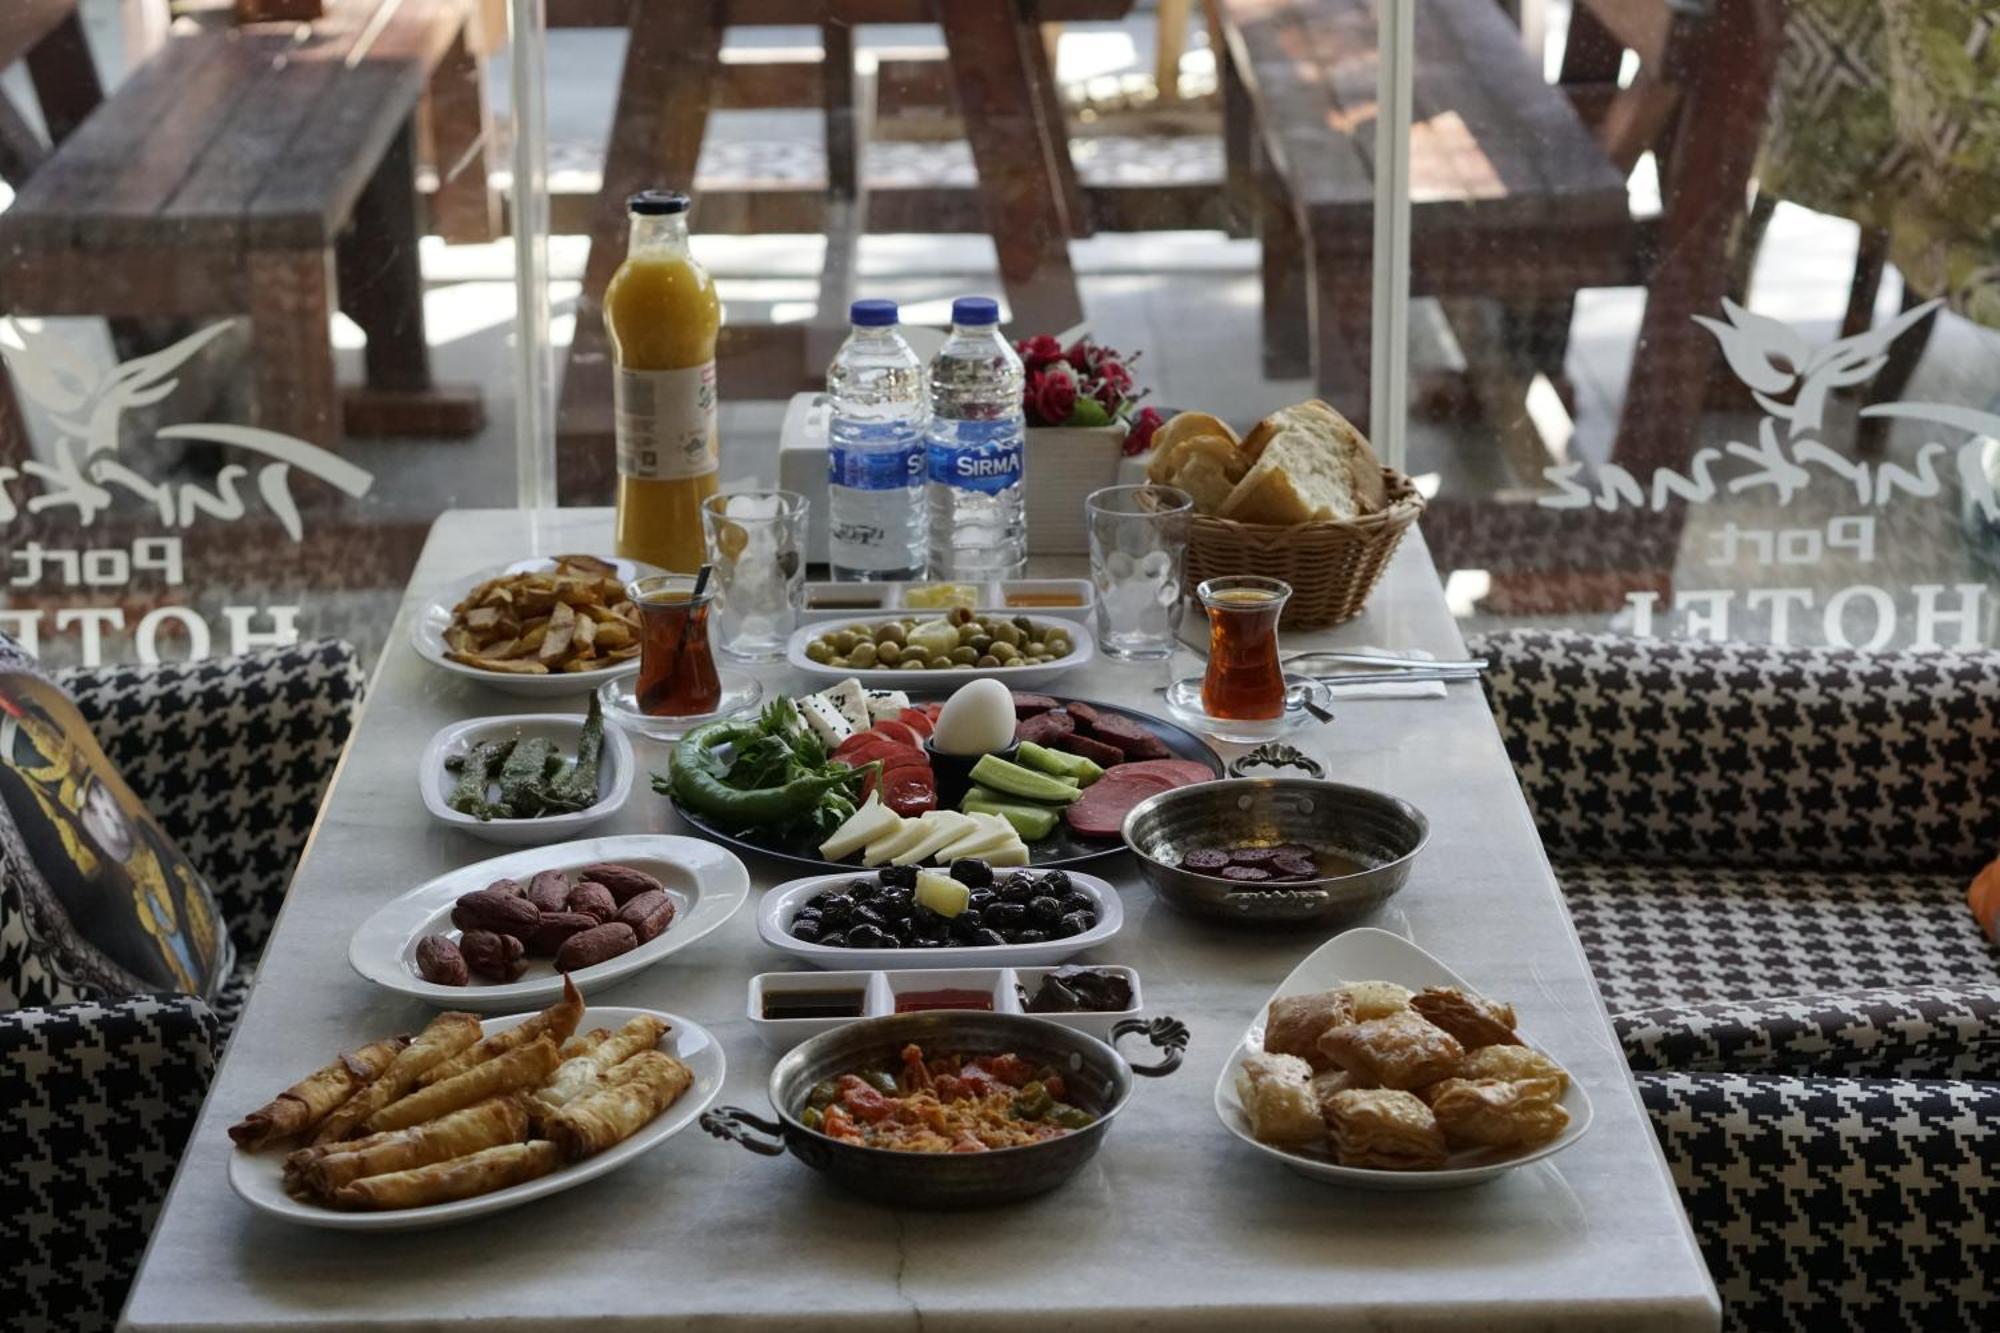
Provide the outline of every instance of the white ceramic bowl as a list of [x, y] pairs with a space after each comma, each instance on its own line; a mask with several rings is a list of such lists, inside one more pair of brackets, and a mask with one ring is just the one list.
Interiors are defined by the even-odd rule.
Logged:
[[[1554, 1140], [1528, 1151], [1481, 1149], [1454, 1152], [1441, 1169], [1401, 1171], [1340, 1166], [1328, 1157], [1264, 1144], [1255, 1139], [1235, 1088], [1236, 1070], [1246, 1054], [1261, 1050], [1268, 1004], [1261, 1006], [1247, 1033], [1225, 1062], [1215, 1090], [1215, 1109], [1224, 1126], [1249, 1146], [1309, 1178], [1352, 1187], [1395, 1192], [1450, 1189], [1480, 1183], [1556, 1153], [1576, 1142], [1588, 1129], [1594, 1115], [1590, 1099], [1573, 1076], [1560, 1103], [1570, 1114], [1569, 1126]], [[1350, 930], [1332, 939], [1308, 956], [1275, 991], [1270, 999], [1320, 992], [1356, 980], [1386, 980], [1416, 991], [1436, 985], [1478, 991], [1428, 952], [1389, 931], [1365, 927]]]
[[[391, 1231], [440, 1226], [507, 1209], [575, 1186], [612, 1170], [655, 1147], [694, 1122], [718, 1094], [726, 1075], [726, 1060], [720, 1043], [699, 1024], [672, 1014], [649, 1010], [594, 1006], [585, 1010], [578, 1030], [602, 1027], [616, 1030], [638, 1014], [649, 1013], [669, 1024], [662, 1048], [689, 1066], [696, 1079], [674, 1104], [632, 1136], [601, 1153], [563, 1167], [546, 1176], [486, 1194], [425, 1207], [375, 1212], [342, 1212], [289, 1196], [282, 1186], [284, 1148], [255, 1152], [231, 1149], [228, 1170], [231, 1184], [239, 1196], [259, 1211], [301, 1225], [348, 1231]], [[533, 1016], [524, 1013], [485, 1021], [484, 1030], [490, 1035], [515, 1026]]]
[[585, 719], [575, 714], [525, 714], [471, 719], [449, 725], [435, 734], [419, 762], [418, 783], [426, 808], [437, 822], [486, 841], [507, 845], [539, 845], [578, 837], [616, 813], [628, 799], [637, 766], [630, 741], [622, 730], [606, 721], [598, 774], [598, 801], [583, 810], [534, 818], [482, 820], [450, 808], [447, 802], [459, 778], [446, 768], [446, 759], [464, 754], [482, 742], [517, 735], [524, 739], [538, 737], [550, 740], [564, 758], [574, 763]]
[[[555, 558], [542, 556], [491, 567], [454, 580], [437, 590], [411, 622], [412, 645], [419, 656], [440, 669], [510, 695], [537, 698], [582, 697], [607, 680], [638, 670], [639, 660], [636, 656], [617, 665], [591, 671], [540, 675], [522, 675], [490, 671], [452, 661], [445, 656], [444, 631], [449, 627], [453, 608], [479, 583], [508, 574], [554, 569]], [[661, 572], [651, 566], [627, 560], [599, 556], [614, 565], [620, 582], [628, 583], [639, 576]]]
[[[840, 618], [801, 625], [787, 643], [786, 663], [816, 680], [832, 683], [852, 677], [869, 689], [949, 691], [971, 679], [990, 677], [1019, 690], [1040, 686], [1089, 664], [1095, 658], [1095, 634], [1089, 627], [1066, 621], [1060, 626], [1072, 636], [1072, 651], [1062, 659], [1038, 666], [933, 670], [837, 667], [813, 662], [805, 653], [810, 641], [844, 625], [868, 620], [867, 615], [850, 615]], [[1037, 612], [1027, 612], [1031, 620], [1042, 621], [1056, 619]], [[894, 616], [929, 615], [933, 613], [901, 611]], [[891, 618], [889, 612], [875, 615], [876, 620]]]
[[[747, 1016], [752, 1028], [772, 1051], [782, 1052], [817, 1034], [856, 1020], [849, 1017], [764, 1018], [764, 996], [777, 993], [859, 989], [864, 996], [861, 1018], [894, 1014], [899, 994], [947, 989], [978, 990], [991, 997], [990, 1011], [1013, 1014], [1025, 1012], [1017, 985], [1033, 994], [1052, 967], [983, 967], [971, 968], [850, 971], [846, 972], [812, 971], [758, 974], [750, 979]], [[1091, 963], [1090, 969], [1123, 976], [1132, 987], [1133, 1005], [1125, 1010], [1036, 1015], [1107, 1041], [1119, 1020], [1136, 1017], [1144, 1005], [1138, 975], [1132, 969]]]
[[[1122, 926], [1124, 913], [1119, 895], [1106, 880], [1072, 870], [1066, 871], [1075, 889], [1093, 899], [1099, 922], [1091, 930], [1066, 938], [1026, 944], [951, 947], [931, 949], [875, 949], [832, 947], [797, 940], [787, 932], [791, 919], [809, 900], [855, 879], [873, 876], [874, 871], [856, 869], [840, 874], [814, 876], [787, 882], [765, 893], [758, 907], [758, 932], [769, 946], [818, 968], [838, 971], [925, 968], [1023, 967], [1053, 965], [1113, 938]], [[996, 877], [1020, 872], [1010, 868], [995, 868]]]
[[457, 987], [429, 983], [418, 974], [414, 956], [419, 941], [433, 934], [458, 935], [449, 918], [457, 898], [505, 877], [524, 882], [543, 869], [573, 869], [600, 861], [625, 864], [661, 879], [676, 909], [672, 924], [657, 937], [624, 954], [570, 974], [587, 996], [688, 946], [722, 925], [747, 899], [751, 881], [742, 863], [729, 851], [706, 841], [671, 835], [626, 835], [584, 839], [492, 858], [453, 870], [385, 904], [358, 928], [350, 943], [350, 963], [362, 976], [393, 991], [444, 1008], [497, 1012], [553, 1001], [562, 994], [562, 977], [547, 959], [532, 959], [524, 977], [512, 983], [473, 982]]

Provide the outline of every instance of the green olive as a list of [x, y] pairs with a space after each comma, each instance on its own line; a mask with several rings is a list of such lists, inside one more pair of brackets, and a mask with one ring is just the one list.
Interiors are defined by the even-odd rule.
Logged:
[[926, 669], [927, 663], [920, 653], [912, 652], [907, 657], [903, 657], [897, 664], [898, 669], [905, 670], [917, 671]]
[[1046, 642], [1048, 652], [1054, 657], [1061, 657], [1067, 655], [1072, 649], [1072, 645], [1069, 639], [1059, 634], [1050, 636]]
[[949, 668], [952, 664], [951, 659], [947, 656], [941, 654], [928, 657], [928, 665], [930, 669], [941, 670]]
[[1023, 635], [1030, 636], [1034, 635], [1036, 630], [1031, 620], [1024, 616], [1013, 617], [1012, 623]]
[[962, 606], [952, 608], [948, 614], [948, 622], [955, 626], [963, 626], [973, 620], [973, 612], [969, 609]]
[[825, 665], [837, 668], [845, 668], [850, 666], [850, 661], [848, 657], [844, 656], [837, 656]]
[[898, 641], [892, 640], [884, 640], [877, 645], [875, 652], [877, 663], [886, 666], [893, 666], [899, 663], [902, 656], [902, 648]]
[[988, 654], [977, 659], [975, 665], [982, 669], [991, 669], [1000, 667], [1001, 663], [998, 658]]
[[990, 651], [994, 641], [989, 634], [977, 634], [969, 641], [969, 645], [979, 653], [984, 654]]
[[1010, 623], [1000, 623], [993, 628], [993, 637], [1000, 643], [1016, 648], [1019, 644], [1021, 639], [1019, 629]]
[[979, 654], [968, 646], [960, 646], [951, 652], [951, 661], [955, 664], [968, 665], [977, 661]]
[[897, 622], [886, 622], [875, 629], [875, 637], [878, 645], [891, 644], [902, 645], [905, 641], [905, 628]]
[[856, 641], [856, 636], [848, 630], [841, 630], [836, 632], [830, 637], [829, 641], [834, 650], [838, 654], [844, 655], [851, 651]]
[[805, 650], [805, 654], [810, 661], [823, 664], [828, 663], [834, 655], [834, 651], [831, 645], [823, 638], [815, 638], [808, 643]]
[[991, 646], [990, 654], [1003, 663], [1011, 662], [1020, 656], [1019, 650], [1011, 644], [1003, 641], [997, 641]]
[[878, 654], [876, 645], [866, 642], [857, 643], [849, 655], [849, 660], [855, 668], [867, 669], [875, 666]]
[[974, 638], [978, 637], [979, 631], [975, 626], [967, 625], [962, 625], [957, 627], [958, 644], [963, 645], [969, 645]]

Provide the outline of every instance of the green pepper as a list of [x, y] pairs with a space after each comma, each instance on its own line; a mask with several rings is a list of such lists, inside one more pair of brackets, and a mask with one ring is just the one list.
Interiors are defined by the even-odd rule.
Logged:
[[900, 1096], [900, 1091], [895, 1077], [884, 1070], [867, 1070], [860, 1076], [877, 1091], [887, 1096]]
[[808, 1097], [808, 1107], [815, 1109], [822, 1109], [832, 1104], [838, 1097], [838, 1086], [835, 1081], [827, 1080], [814, 1085]]
[[[450, 809], [485, 821], [497, 813], [504, 815], [505, 810], [488, 803], [484, 797], [494, 771], [505, 762], [515, 745], [515, 740], [510, 738], [503, 741], [488, 741], [477, 744], [457, 763], [458, 780], [447, 803]], [[448, 759], [447, 768], [453, 765]]]
[[822, 1128], [824, 1117], [822, 1110], [816, 1107], [809, 1106], [800, 1114], [800, 1123], [809, 1130], [818, 1131]]
[[1015, 1117], [1028, 1120], [1038, 1120], [1048, 1115], [1058, 1106], [1041, 1082], [1030, 1082], [1021, 1088], [1012, 1105], [1012, 1112]]
[[746, 746], [766, 733], [757, 724], [720, 721], [699, 726], [685, 735], [673, 748], [671, 779], [653, 778], [654, 789], [670, 793], [695, 811], [737, 828], [778, 826], [811, 810], [827, 792], [849, 786], [880, 766], [879, 762], [860, 769], [841, 768], [827, 773], [801, 777], [773, 786], [742, 790], [727, 785], [728, 766], [716, 753], [723, 746]]
[[1080, 1108], [1057, 1102], [1055, 1109], [1048, 1118], [1054, 1123], [1067, 1129], [1075, 1130], [1088, 1127], [1095, 1122], [1095, 1117], [1088, 1112]]

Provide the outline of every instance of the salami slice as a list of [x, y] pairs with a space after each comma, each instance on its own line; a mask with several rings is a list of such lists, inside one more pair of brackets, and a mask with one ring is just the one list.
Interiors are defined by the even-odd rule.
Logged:
[[1051, 747], [1074, 731], [1075, 723], [1066, 711], [1056, 709], [1028, 717], [1019, 721], [1016, 728], [1016, 740]]
[[[1092, 710], [1095, 716], [1088, 722], [1092, 736], [1117, 748], [1130, 760], [1169, 759], [1172, 751], [1159, 738], [1132, 720], [1118, 715]], [[1084, 722], [1082, 716], [1078, 715], [1078, 722]]]
[[1125, 817], [1133, 807], [1149, 797], [1176, 785], [1169, 779], [1156, 774], [1142, 774], [1127, 778], [1115, 770], [1085, 789], [1081, 797], [1066, 809], [1065, 818], [1075, 832], [1084, 837], [1117, 837]]
[[1124, 762], [1123, 752], [1112, 746], [1077, 733], [1073, 733], [1062, 736], [1054, 743], [1053, 748], [1088, 759], [1104, 768], [1109, 769]]
[[1178, 759], [1151, 759], [1124, 763], [1118, 770], [1121, 775], [1143, 773], [1154, 774], [1172, 779], [1175, 785], [1187, 785], [1214, 780], [1216, 776], [1208, 766], [1195, 761]]

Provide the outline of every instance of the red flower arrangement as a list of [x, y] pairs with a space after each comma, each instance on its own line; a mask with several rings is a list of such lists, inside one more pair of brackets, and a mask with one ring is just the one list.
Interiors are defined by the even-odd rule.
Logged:
[[1115, 350], [1081, 339], [1066, 349], [1054, 336], [1042, 334], [1016, 342], [1027, 373], [1023, 407], [1029, 426], [1099, 427], [1123, 420], [1129, 424], [1122, 451], [1129, 456], [1145, 453], [1163, 418], [1156, 408], [1138, 406], [1147, 391], [1135, 390], [1130, 366], [1140, 358], [1138, 353], [1127, 359]]

